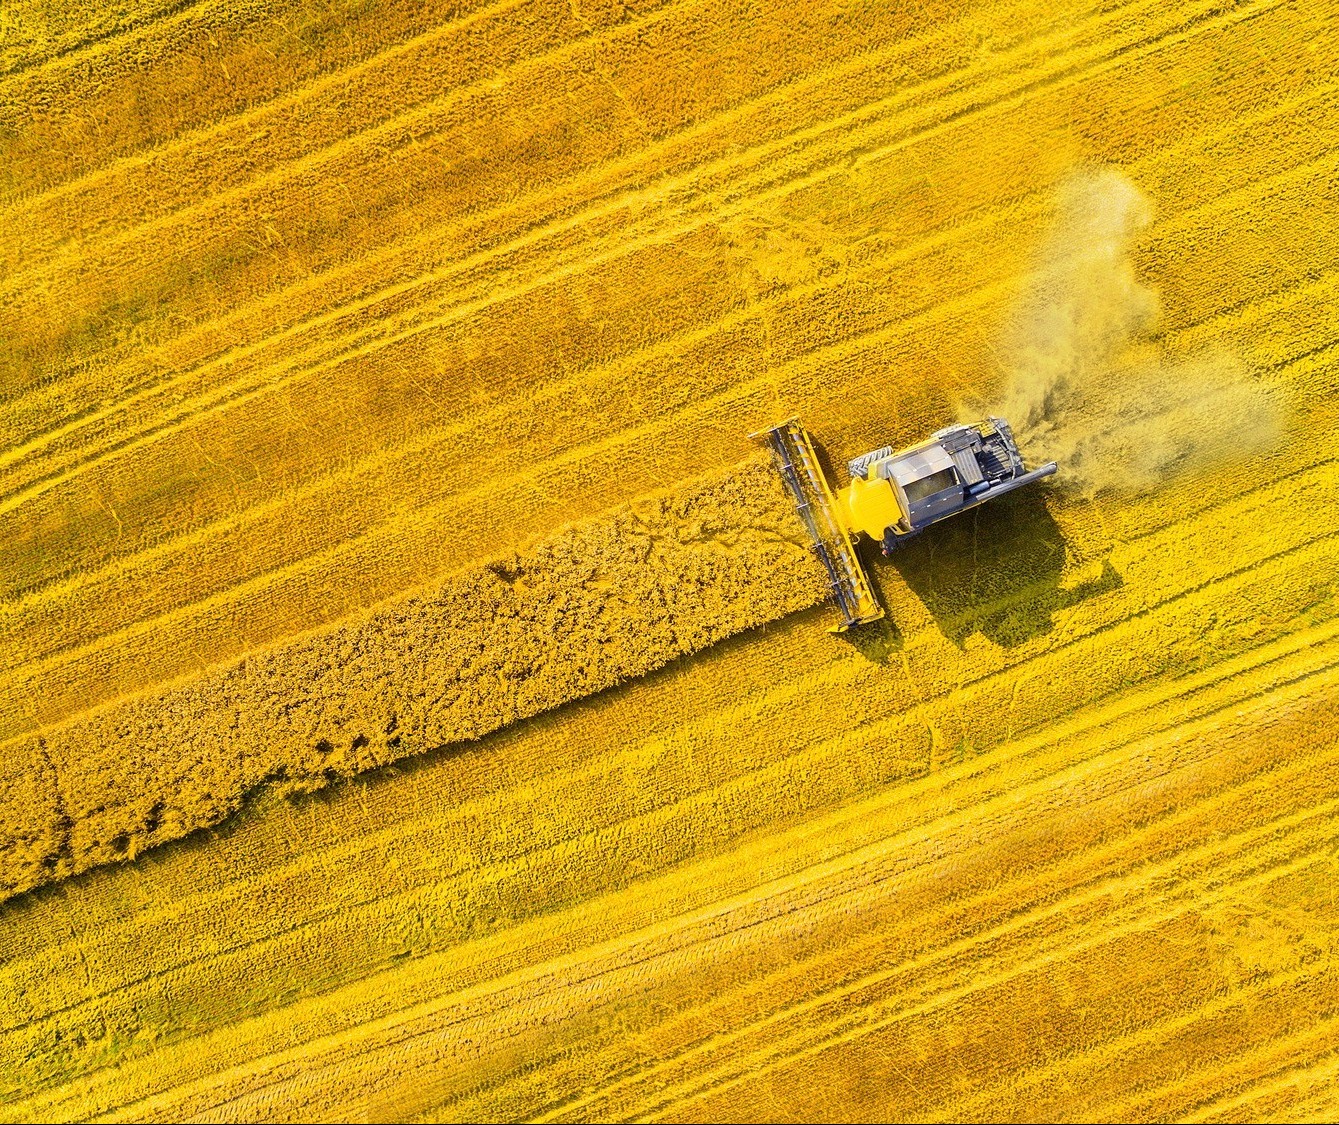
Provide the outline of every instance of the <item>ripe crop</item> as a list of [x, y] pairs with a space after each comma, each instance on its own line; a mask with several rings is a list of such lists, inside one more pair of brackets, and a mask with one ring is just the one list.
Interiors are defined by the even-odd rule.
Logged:
[[[1241, 1119], [1333, 1119], [1339, 683], [1339, 293], [1333, 213], [1339, 25], [1325, 8], [1259, 0], [870, 3], [305, 0], [49, 5], [17, 0], [0, 22], [0, 1119]], [[750, 431], [798, 414], [834, 463], [995, 405], [1026, 413], [1030, 457], [1057, 447], [1061, 477], [940, 525], [870, 569], [889, 616], [872, 628], [832, 636], [822, 570]], [[1071, 213], [1073, 183], [1107, 185]]]

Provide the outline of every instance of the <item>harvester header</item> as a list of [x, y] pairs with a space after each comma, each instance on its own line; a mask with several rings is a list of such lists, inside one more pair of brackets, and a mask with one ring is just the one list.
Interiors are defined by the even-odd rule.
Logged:
[[878, 541], [885, 556], [930, 525], [1055, 473], [1055, 461], [1027, 471], [1007, 422], [993, 416], [984, 422], [955, 425], [937, 432], [925, 442], [896, 452], [887, 445], [848, 461], [849, 484], [835, 492], [823, 472], [809, 434], [797, 419], [790, 419], [755, 435], [769, 445], [777, 468], [811, 536], [814, 552], [828, 572], [832, 596], [843, 618], [835, 632], [885, 616], [860, 561], [856, 545], [860, 534]]

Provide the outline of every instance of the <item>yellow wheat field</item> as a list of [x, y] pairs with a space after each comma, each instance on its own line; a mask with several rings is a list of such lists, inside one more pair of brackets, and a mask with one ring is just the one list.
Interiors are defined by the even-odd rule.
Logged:
[[[703, 0], [131, 0], [117, 6], [13, 0], [0, 25], [0, 1120], [1339, 1120], [1339, 6], [1278, 0], [720, 3]], [[1008, 390], [1010, 318], [1030, 289], [1064, 183], [1092, 168], [1114, 170], [1152, 209], [1122, 254], [1162, 311], [1134, 350], [1174, 375], [1216, 355], [1281, 413], [1276, 432], [1137, 489], [1044, 486], [941, 525], [872, 570], [888, 620], [838, 637], [801, 529], [748, 433], [798, 413], [836, 464], [875, 445], [909, 443]]]

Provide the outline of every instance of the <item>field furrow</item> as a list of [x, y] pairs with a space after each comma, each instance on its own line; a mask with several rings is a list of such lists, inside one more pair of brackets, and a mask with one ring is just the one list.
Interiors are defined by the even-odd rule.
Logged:
[[1327, 1120], [1332, 1117], [1336, 1099], [1335, 1081], [1339, 1074], [1339, 1063], [1330, 1041], [1327, 1050], [1308, 1066], [1286, 1071], [1242, 1094], [1200, 1107], [1183, 1118], [1188, 1121], [1240, 1121]]
[[[5, 177], [0, 186], [8, 202], [18, 204], [133, 154], [158, 148], [183, 134], [197, 137], [221, 119], [247, 116], [255, 107], [369, 59], [398, 44], [506, 4], [435, 2], [344, 6], [289, 0], [266, 4], [252, 0], [204, 0], [175, 4], [154, 20], [123, 22], [120, 34], [66, 39], [68, 45], [39, 64], [0, 78], [7, 127]], [[67, 15], [74, 16], [80, 9], [66, 5]]]
[[0, 57], [0, 75], [8, 75], [47, 63], [89, 44], [101, 42], [200, 2], [200, 0], [148, 0], [144, 3], [126, 4], [110, 10], [95, 6], [70, 5], [63, 9], [54, 9], [38, 0], [15, 0], [7, 9], [6, 41]]
[[[854, 91], [848, 93], [846, 97], [857, 96], [862, 91], [867, 98], [871, 92], [868, 88], [871, 82], [878, 81], [884, 83], [889, 82], [889, 76], [880, 71], [877, 66], [866, 63], [863, 69], [856, 77], [862, 80], [855, 83]], [[914, 89], [911, 94], [903, 94], [895, 95], [891, 100], [892, 106], [883, 108], [892, 108], [900, 105], [905, 108], [909, 107], [913, 110], [920, 106], [920, 116], [925, 117], [924, 98], [916, 98]], [[668, 194], [673, 198], [680, 196], [683, 191], [683, 187], [677, 187], [672, 183], [661, 186], [659, 194]], [[467, 253], [468, 247], [457, 246], [448, 251], [445, 247], [440, 253], [444, 253], [450, 257], [460, 258]], [[772, 155], [787, 155], [789, 161], [787, 149], [793, 146], [788, 142], [783, 141], [780, 145], [770, 145], [775, 151]], [[820, 135], [826, 132], [831, 132], [831, 127], [817, 130], [812, 128], [805, 130], [797, 140], [804, 140], [804, 134], [812, 135], [816, 133]], [[868, 117], [871, 112], [877, 112], [881, 107], [876, 103], [866, 109], [860, 110], [858, 116]], [[137, 338], [130, 349], [133, 353], [142, 351], [145, 341], [141, 338]], [[644, 190], [633, 194], [633, 198], [625, 203], [635, 203], [640, 199], [645, 199], [648, 193]], [[960, 81], [957, 75], [951, 72], [939, 84], [945, 81], [952, 83]], [[546, 192], [540, 199], [546, 203], [553, 203], [553, 198], [551, 193]], [[509, 207], [502, 210], [504, 219], [513, 210]], [[290, 322], [293, 318], [291, 313], [282, 317], [284, 322]], [[762, 124], [767, 125], [773, 124], [764, 114]], [[519, 215], [512, 214], [512, 219], [518, 219], [526, 214], [523, 210]], [[969, 85], [966, 92], [970, 97], [975, 88]], [[70, 403], [66, 401], [64, 413], [70, 413]], [[831, 125], [838, 126], [842, 124], [842, 119], [838, 118]], [[272, 328], [273, 320], [266, 320], [267, 328]], [[1029, 50], [1036, 52], [1036, 46], [1029, 43]], [[954, 43], [950, 41], [945, 49], [955, 47]], [[325, 295], [328, 302], [334, 294], [326, 293]], [[870, 146], [862, 141], [862, 148], [868, 149]], [[126, 380], [120, 379], [117, 384], [123, 385]], [[966, 77], [970, 78], [974, 76], [970, 70]], [[122, 264], [118, 256], [118, 271]], [[829, 92], [823, 91], [828, 98], [832, 96]], [[899, 53], [906, 54], [905, 48]], [[993, 103], [986, 102], [987, 108]], [[767, 154], [760, 152], [759, 157]], [[859, 106], [861, 102], [857, 101], [855, 105]], [[935, 81], [928, 84], [934, 86]], [[991, 73], [987, 69], [987, 76]], [[951, 54], [948, 61], [952, 60]], [[81, 412], [76, 409], [75, 413]], [[961, 49], [959, 44], [957, 49]], [[727, 134], [726, 139], [730, 139]], [[1006, 75], [1010, 72], [1006, 71]], [[719, 139], [716, 143], [720, 143]]]
[[[1146, 804], [1147, 811], [1130, 822], [1131, 828], [1153, 814], [1151, 826], [1141, 833], [1135, 829], [1135, 838], [1121, 841], [1128, 848], [1145, 849], [1151, 841], [1161, 840], [1155, 847], [1170, 850], [1175, 859], [1161, 865], [1140, 863], [1129, 869], [1112, 884], [1104, 883], [1100, 877], [1095, 884], [1083, 887], [1081, 873], [1067, 871], [1065, 860], [1066, 850], [1075, 851], [1077, 840], [1070, 839], [1056, 840], [1041, 822], [1033, 836], [1037, 846], [1045, 848], [1052, 857], [1051, 862], [1059, 864], [1058, 877], [1067, 878], [1077, 876], [1081, 885], [1076, 899], [1063, 898], [1046, 900], [1041, 919], [1030, 915], [1015, 916], [1003, 924], [1006, 932], [1025, 932], [1040, 925], [1051, 950], [1047, 957], [1055, 957], [1054, 936], [1042, 923], [1045, 918], [1066, 919], [1076, 932], [1095, 933], [1093, 927], [1083, 928], [1084, 917], [1078, 903], [1087, 901], [1089, 910], [1096, 909], [1103, 914], [1107, 924], [1099, 928], [1101, 936], [1091, 939], [1098, 943], [1123, 940], [1118, 917], [1109, 915], [1108, 909], [1112, 896], [1129, 904], [1128, 909], [1134, 913], [1131, 933], [1138, 934], [1149, 922], [1138, 920], [1139, 913], [1149, 908], [1147, 897], [1133, 893], [1133, 889], [1147, 882], [1183, 882], [1190, 899], [1186, 905], [1171, 913], [1168, 917], [1181, 918], [1188, 907], [1203, 911], [1206, 902], [1193, 896], [1207, 892], [1211, 901], [1226, 898], [1233, 893], [1240, 893], [1240, 886], [1215, 874], [1220, 871], [1219, 864], [1237, 861], [1247, 880], [1271, 882], [1286, 876], [1290, 861], [1285, 858], [1296, 848], [1302, 849], [1299, 861], [1303, 870], [1316, 861], [1305, 852], [1305, 836], [1295, 840], [1283, 829], [1288, 817], [1277, 823], [1270, 822], [1269, 794], [1276, 784], [1285, 783], [1290, 772], [1294, 780], [1307, 774], [1308, 754], [1292, 740], [1272, 741], [1251, 733], [1251, 723], [1245, 717], [1259, 712], [1254, 708], [1244, 711], [1235, 707], [1236, 715], [1225, 724], [1233, 733], [1226, 735], [1212, 733], [1222, 730], [1223, 719], [1216, 717], [1205, 724], [1189, 728], [1173, 736], [1164, 736], [1158, 744], [1165, 748], [1178, 744], [1189, 743], [1190, 757], [1185, 757], [1186, 747], [1181, 748], [1182, 760], [1171, 768], [1174, 777], [1178, 770], [1202, 776], [1202, 768], [1194, 765], [1195, 753], [1207, 754], [1210, 761], [1215, 760], [1215, 753], [1222, 755], [1222, 744], [1214, 746], [1215, 741], [1227, 737], [1228, 745], [1254, 743], [1250, 753], [1236, 758], [1217, 778], [1203, 777], [1203, 783], [1212, 787], [1242, 777], [1240, 770], [1246, 769], [1246, 778], [1263, 768], [1264, 776], [1245, 786], [1246, 793], [1236, 795], [1235, 800], [1255, 809], [1253, 816], [1264, 816], [1267, 820], [1258, 835], [1250, 834], [1236, 841], [1232, 848], [1224, 848], [1214, 839], [1212, 801], [1199, 814], [1204, 827], [1190, 832], [1186, 816], [1173, 816], [1167, 821], [1168, 810], [1165, 798], [1156, 796], [1157, 792], [1167, 793], [1165, 788], [1150, 791], [1147, 786], [1131, 786], [1128, 782], [1118, 783], [1102, 773], [1117, 761], [1125, 761], [1127, 768], [1138, 770], [1153, 769], [1160, 774], [1169, 765], [1148, 753], [1151, 743], [1137, 744], [1104, 760], [1081, 767], [1085, 785], [1093, 785], [1110, 795], [1105, 799], [1116, 806], [1107, 815], [1118, 817], [1130, 815], [1132, 801]], [[730, 948], [732, 958], [748, 956], [749, 948], [767, 948], [767, 927], [803, 932], [816, 909], [828, 917], [831, 923], [841, 924], [841, 920], [850, 918], [851, 908], [843, 905], [846, 896], [860, 902], [862, 895], [867, 899], [878, 882], [871, 884], [868, 868], [871, 863], [880, 866], [887, 862], [889, 844], [868, 845], [860, 852], [837, 862], [830, 862], [816, 872], [800, 875], [807, 892], [798, 901], [788, 883], [771, 886], [777, 907], [763, 916], [774, 918], [772, 922], [762, 921], [747, 904], [755, 900], [753, 895], [731, 907], [733, 911], [743, 911], [744, 916], [733, 925], [728, 924], [729, 914], [723, 916], [714, 909], [696, 925], [709, 925], [698, 940], [675, 939], [651, 964], [664, 966], [648, 975], [650, 968], [643, 954], [619, 952], [614, 964], [627, 965], [626, 969], [608, 969], [599, 977], [605, 983], [598, 987], [592, 986], [589, 967], [575, 972], [569, 961], [555, 963], [555, 968], [563, 966], [550, 988], [566, 981], [573, 982], [562, 986], [564, 990], [575, 988], [586, 998], [582, 1003], [599, 1007], [616, 1001], [610, 992], [614, 989], [640, 991], [649, 986], [654, 977], [672, 970], [673, 960], [686, 966], [697, 962], [696, 949], [704, 939], [709, 943], [721, 943]], [[895, 838], [903, 841], [901, 848], [912, 847], [925, 853], [921, 863], [929, 863], [930, 869], [919, 876], [922, 888], [918, 893], [905, 884], [914, 868], [903, 868], [895, 897], [902, 905], [900, 909], [893, 903], [883, 909], [897, 909], [901, 916], [898, 928], [911, 942], [924, 942], [927, 919], [920, 912], [937, 908], [950, 911], [942, 923], [945, 933], [963, 934], [960, 920], [954, 920], [960, 911], [973, 909], [973, 899], [962, 899], [960, 895], [944, 893], [943, 875], [934, 875], [945, 861], [941, 849], [932, 846], [927, 852], [926, 844], [935, 838], [904, 830]], [[519, 1019], [523, 1024], [532, 1022], [537, 1014], [537, 997], [545, 994], [534, 985], [519, 980], [507, 990], [521, 1009], [515, 1016], [499, 1017], [497, 1000], [479, 996], [476, 990], [468, 994], [475, 997], [462, 1013], [454, 1002], [444, 1013], [452, 1026], [469, 1012], [477, 1012], [470, 1019], [491, 1021], [500, 1018], [507, 1020], [502, 1026], [512, 1026], [512, 1020]], [[1310, 780], [1294, 793], [1299, 813], [1293, 819], [1299, 829], [1309, 823], [1315, 824], [1311, 838], [1323, 840], [1327, 831], [1333, 832], [1333, 815], [1323, 811], [1330, 806], [1324, 801], [1332, 791], [1332, 781], [1316, 775], [1313, 767]], [[382, 1029], [370, 1028], [373, 1039], [363, 1047], [385, 1042], [383, 1050], [412, 1051], [406, 1040], [405, 1032], [416, 1027], [419, 1034], [437, 1034], [430, 1029], [441, 1025], [440, 1018], [429, 1018], [436, 1013], [424, 1012], [422, 1003], [409, 1014], [409, 1027], [403, 1027], [403, 1021], [382, 1022]], [[1057, 777], [1037, 788], [1036, 794], [1051, 794], [1047, 804], [1049, 815], [1055, 816], [1059, 808], [1068, 807], [1073, 803], [1085, 803], [1085, 794], [1063, 784], [1063, 777]], [[991, 910], [1009, 909], [1006, 904], [1016, 901], [1007, 888], [989, 885], [983, 899], [976, 901], [975, 910], [985, 910], [988, 918]], [[308, 1056], [295, 1074], [294, 1082], [281, 1083], [290, 1086], [307, 1086], [309, 1094], [329, 1087], [326, 1082], [310, 1079], [310, 1054], [304, 1049], [301, 1054]], [[1305, 699], [1318, 688], [1313, 683], [1280, 695], [1272, 700], [1267, 696], [1258, 702], [1257, 708], [1277, 707], [1290, 697]], [[254, 1073], [260, 1081], [259, 1095], [262, 1099], [274, 1097], [278, 1092], [273, 1089], [276, 1072], [271, 1062]], [[974, 847], [988, 847], [980, 835], [982, 825], [990, 821], [982, 819], [974, 809], [973, 813], [959, 819], [962, 829], [974, 834]], [[1283, 745], [1292, 748], [1301, 758], [1292, 757], [1293, 769], [1284, 769], [1283, 776], [1269, 776], [1271, 768], [1279, 768], [1280, 762], [1268, 762]], [[480, 1030], [462, 1040], [458, 1032], [442, 1043], [458, 1043], [470, 1055], [469, 1042], [496, 1043], [496, 1035], [489, 1035]], [[652, 943], [652, 948], [659, 946], [674, 932], [673, 928], [658, 927], [647, 933], [645, 940]], [[1306, 730], [1309, 716], [1303, 708], [1293, 707], [1290, 731]], [[1099, 846], [1097, 855], [1088, 855], [1094, 872], [1110, 871], [1111, 857], [1101, 855], [1103, 849]], [[846, 822], [862, 831], [875, 832], [876, 828], [869, 824], [870, 810], [866, 809], [860, 819], [845, 817]], [[565, 992], [559, 997], [542, 1001], [545, 1005], [556, 1004], [570, 1015], [571, 1006], [576, 997]], [[791, 960], [783, 949], [764, 959], [767, 965], [787, 966]], [[342, 1041], [333, 1041], [322, 1047], [322, 1051], [340, 1059], [346, 1049]], [[1015, 808], [1032, 806], [1033, 797], [1021, 802], [1004, 795], [999, 799], [1002, 806]], [[1103, 842], [1102, 824], [1098, 822], [1089, 826], [1085, 831], [1094, 842]], [[1182, 881], [1173, 877], [1179, 865], [1197, 871], [1197, 877]], [[1024, 864], [1018, 873], [1018, 878], [1037, 880], [1036, 869]], [[1011, 838], [1005, 825], [995, 824], [990, 835], [1006, 840]], [[821, 838], [828, 846], [836, 845], [832, 835], [833, 827], [831, 822]], [[220, 1092], [212, 1081], [208, 1095], [211, 1104], [218, 1104]], [[895, 890], [891, 887], [878, 893], [878, 900], [886, 903]], [[969, 931], [959, 939], [958, 948], [970, 948]], [[367, 1071], [372, 1074], [389, 1073], [384, 1066], [368, 1066]], [[897, 822], [885, 808], [882, 823], [891, 826]], [[283, 1112], [272, 1099], [265, 1106], [267, 1112]], [[249, 1081], [246, 1074], [238, 1074], [235, 1079], [255, 1089], [255, 1084]], [[950, 966], [956, 964], [951, 948], [942, 955]], [[1307, 811], [1307, 802], [1320, 798], [1322, 803], [1313, 811]], [[617, 975], [611, 978], [608, 973], [623, 974], [628, 984], [616, 986]], [[992, 860], [982, 862], [983, 873], [995, 867]], [[869, 930], [876, 932], [875, 926], [889, 923], [871, 920]], [[796, 1012], [789, 1006], [782, 1010], [790, 1019]], [[1038, 885], [1033, 891], [1048, 899], [1042, 887]], [[132, 1112], [143, 1115], [147, 1107], [140, 1105]], [[747, 945], [741, 948], [739, 939], [749, 934]], [[1187, 951], [1187, 957], [1200, 956], [1200, 950]], [[199, 1105], [193, 1110], [179, 1106], [181, 1112], [199, 1112]], [[937, 838], [942, 843], [952, 838], [943, 835], [941, 831]], [[917, 971], [913, 961], [903, 972]], [[941, 967], [951, 982], [957, 978]], [[817, 832], [811, 836], [817, 846], [820, 839]], [[1040, 814], [1040, 809], [1031, 807], [1032, 815]], [[700, 1021], [691, 1021], [688, 1026], [701, 1026]], [[1332, 689], [1327, 707], [1333, 707]], [[1195, 843], [1197, 839], [1204, 841], [1196, 851]], [[785, 969], [782, 975], [793, 973], [795, 969]], [[1060, 797], [1061, 806], [1050, 803]], [[670, 965], [664, 962], [666, 955], [672, 958]], [[840, 877], [838, 883], [831, 885], [831, 879]], [[893, 980], [895, 972], [883, 975]], [[1265, 849], [1261, 846], [1266, 839], [1270, 843]], [[824, 943], [813, 942], [820, 950]], [[346, 1112], [350, 1103], [342, 1102]], [[811, 905], [803, 906], [807, 898]]]

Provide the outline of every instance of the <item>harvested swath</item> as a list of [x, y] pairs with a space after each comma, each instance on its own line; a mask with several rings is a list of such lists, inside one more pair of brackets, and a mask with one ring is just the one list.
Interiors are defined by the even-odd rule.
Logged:
[[[426, 1108], [457, 1120], [557, 1113], [586, 1120], [631, 1117], [683, 1106], [683, 1099], [799, 1062], [823, 1043], [866, 1049], [894, 1028], [917, 1085], [869, 1092], [910, 1112], [969, 1105], [985, 1118], [1016, 1097], [1011, 1076], [1023, 1072], [1047, 1089], [1048, 1062], [1077, 1076], [1092, 1106], [1119, 1105], [1142, 1056], [1147, 1086], [1184, 1075], [1179, 1041], [1201, 1029], [1277, 1018], [1289, 1003], [1333, 1010], [1334, 991], [1295, 990], [1297, 981], [1333, 981], [1333, 969], [1312, 955], [1324, 932], [1297, 918], [1281, 920], [1299, 937], [1230, 998], [1221, 994], [1237, 948], [1196, 927], [1197, 914], [1230, 914], [1234, 903], [1310, 870], [1306, 897], [1319, 909], [1327, 898], [1324, 847], [1334, 824], [1332, 726], [1339, 697], [1334, 643], [1297, 647], [1270, 672], [1261, 667], [1208, 684], [1207, 714], [1183, 723], [1175, 698], [1126, 700], [1120, 718], [1101, 707], [1056, 728], [808, 823], [756, 837], [722, 856], [423, 961], [402, 961], [376, 978], [263, 1020], [241, 1021], [14, 1108], [35, 1117], [116, 1112], [131, 1118], [196, 1116], [244, 1100], [247, 1117], [377, 1115]], [[1046, 1021], [1019, 994], [1065, 972], [1093, 998], [1087, 1053], [1034, 1056], [1028, 1029], [1000, 1027], [1012, 1019]], [[932, 1045], [976, 1024], [994, 1031], [967, 1044], [985, 1079], [974, 1091], [934, 1082], [943, 1058]], [[1127, 985], [1141, 988], [1149, 1019], [1132, 1033], [1121, 998]], [[1195, 1066], [1205, 1078], [1236, 1045], [1207, 1039]], [[1241, 1060], [1266, 1060], [1274, 1044], [1258, 1043]], [[1169, 971], [1191, 988], [1160, 989]], [[1169, 726], [1146, 732], [1150, 711]], [[853, 752], [878, 745], [868, 733]]]
[[441, 745], [456, 744], [608, 686], [823, 598], [823, 576], [806, 549], [788, 498], [763, 459], [754, 459], [721, 479], [697, 482], [567, 529], [524, 552], [459, 571], [440, 587], [383, 608], [359, 621], [306, 637], [155, 694], [127, 701], [5, 747], [0, 889], [6, 896], [146, 849], [228, 816], [251, 789], [270, 779], [308, 788]]

